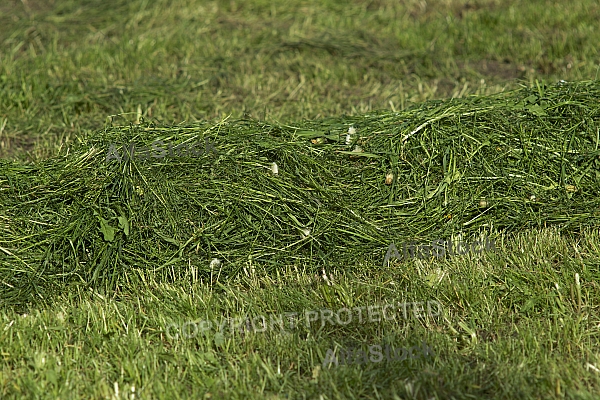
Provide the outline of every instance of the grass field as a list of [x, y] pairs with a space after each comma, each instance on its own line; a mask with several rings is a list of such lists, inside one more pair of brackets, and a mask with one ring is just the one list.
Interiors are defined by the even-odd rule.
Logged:
[[[599, 399], [600, 395], [600, 55], [600, 6], [594, 1], [358, 1], [228, 2], [119, 0], [63, 1], [7, 0], [0, 9], [0, 398], [168, 399], [172, 398]], [[450, 251], [385, 262], [391, 242], [402, 252], [402, 243], [476, 242], [486, 237], [495, 241], [495, 250], [450, 255]], [[399, 359], [371, 352], [374, 346], [400, 349], [427, 346], [433, 354]], [[340, 362], [351, 347], [367, 351], [348, 366]], [[151, 149], [161, 140], [162, 157], [141, 157], [141, 148]], [[198, 155], [184, 151], [196, 142], [205, 151]]]

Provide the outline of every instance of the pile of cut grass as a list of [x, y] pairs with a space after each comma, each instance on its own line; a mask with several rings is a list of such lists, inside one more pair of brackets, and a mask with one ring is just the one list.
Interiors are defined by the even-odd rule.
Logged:
[[[598, 224], [600, 177], [600, 84], [596, 81], [534, 86], [492, 96], [429, 102], [402, 112], [383, 112], [282, 125], [244, 120], [162, 126], [144, 122], [138, 125], [108, 127], [93, 137], [85, 138], [56, 158], [29, 165], [3, 161], [0, 166], [0, 299], [13, 307], [52, 299], [57, 292], [77, 283], [110, 292], [137, 279], [178, 280], [192, 272], [196, 276], [234, 277], [243, 269], [262, 268], [271, 272], [285, 265], [302, 265], [319, 270], [330, 265], [353, 265], [361, 261], [380, 265], [389, 243], [407, 240], [428, 241], [455, 235], [494, 234], [554, 225], [567, 232]], [[170, 157], [146, 160], [106, 160], [110, 144], [148, 146], [157, 140], [174, 145], [209, 140], [219, 154], [209, 152], [198, 157]], [[223, 261], [211, 270], [210, 263], [215, 257]], [[348, 128], [355, 127], [356, 133], [347, 137]], [[389, 186], [386, 176], [394, 175]]]

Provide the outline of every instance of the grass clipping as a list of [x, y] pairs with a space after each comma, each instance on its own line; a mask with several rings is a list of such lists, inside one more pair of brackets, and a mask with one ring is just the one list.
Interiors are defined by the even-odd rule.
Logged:
[[[15, 305], [48, 299], [55, 293], [77, 283], [104, 290], [115, 290], [134, 279], [176, 280], [187, 277], [191, 268], [209, 277], [212, 259], [219, 258], [220, 277], [232, 277], [249, 267], [272, 271], [290, 264], [318, 268], [367, 262], [380, 266], [390, 242], [435, 240], [459, 233], [467, 236], [485, 230], [490, 234], [554, 225], [571, 231], [600, 222], [599, 82], [593, 81], [530, 87], [493, 96], [428, 102], [399, 113], [384, 112], [298, 123], [296, 127], [246, 120], [159, 126], [149, 123], [107, 128], [53, 159], [31, 165], [0, 161], [0, 292], [2, 303]], [[125, 157], [121, 146], [150, 147], [157, 139], [168, 145], [211, 142], [215, 149], [196, 157], [168, 156], [144, 160]], [[111, 143], [121, 150], [122, 160], [106, 160]]]

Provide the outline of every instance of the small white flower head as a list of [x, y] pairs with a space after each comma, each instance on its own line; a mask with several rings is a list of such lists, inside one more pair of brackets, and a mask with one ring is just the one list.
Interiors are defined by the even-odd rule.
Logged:
[[211, 270], [217, 268], [221, 265], [221, 261], [219, 259], [215, 258], [210, 262], [210, 266]]
[[393, 172], [390, 169], [386, 175], [385, 180], [385, 184], [387, 185], [391, 185], [393, 180], [394, 176]]
[[332, 283], [328, 277], [326, 273], [324, 267], [322, 270], [323, 275], [322, 276], [325, 282], [330, 286], [332, 286]]
[[536, 197], [535, 195], [531, 195], [530, 197], [530, 201], [532, 201], [532, 202], [536, 201]]
[[271, 166], [271, 170], [274, 175], [278, 175], [278, 166], [274, 161]]
[[358, 153], [362, 153], [363, 151], [362, 147], [361, 147], [358, 145], [356, 145], [353, 151], [353, 152]]
[[351, 143], [351, 137], [356, 133], [356, 129], [352, 126], [350, 126], [348, 130], [348, 132], [346, 136], [345, 144], [348, 145]]
[[576, 273], [575, 276], [576, 285], [579, 286], [580, 286], [580, 278], [578, 273]]
[[307, 228], [303, 228], [302, 230], [301, 237], [303, 239], [307, 238], [311, 234], [311, 230]]

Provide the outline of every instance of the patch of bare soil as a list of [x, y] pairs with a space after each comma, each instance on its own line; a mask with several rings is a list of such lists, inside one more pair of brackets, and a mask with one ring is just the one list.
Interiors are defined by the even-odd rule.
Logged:
[[0, 139], [0, 158], [5, 159], [13, 159], [17, 156], [33, 150], [35, 146], [35, 141], [32, 137], [24, 136], [22, 137], [4, 137]]

